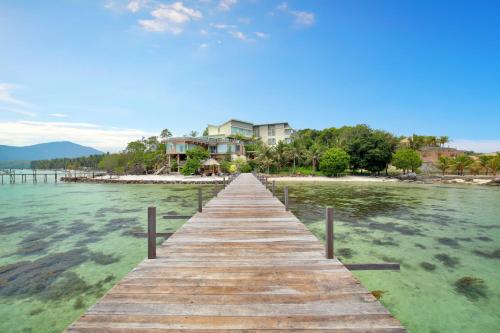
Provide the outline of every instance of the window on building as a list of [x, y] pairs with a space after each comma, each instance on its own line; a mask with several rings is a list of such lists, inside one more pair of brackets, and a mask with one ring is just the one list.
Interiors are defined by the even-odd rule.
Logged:
[[255, 127], [253, 131], [253, 135], [256, 137], [260, 137], [260, 129], [259, 127]]
[[248, 129], [232, 126], [231, 129], [231, 134], [237, 134], [245, 136], [252, 136], [253, 132], [253, 131]]
[[216, 154], [217, 152], [217, 146], [211, 146], [210, 145], [209, 150], [211, 154]]
[[167, 143], [166, 146], [166, 150], [169, 151], [173, 151], [174, 147], [173, 143]]
[[180, 144], [176, 144], [175, 146], [175, 149], [177, 153], [184, 153], [186, 150], [186, 144], [184, 143]]
[[268, 125], [268, 136], [275, 136], [275, 125]]
[[219, 144], [217, 147], [217, 152], [220, 154], [226, 154], [228, 151], [228, 145], [226, 144]]
[[274, 138], [268, 138], [268, 145], [275, 145], [276, 143], [276, 139]]

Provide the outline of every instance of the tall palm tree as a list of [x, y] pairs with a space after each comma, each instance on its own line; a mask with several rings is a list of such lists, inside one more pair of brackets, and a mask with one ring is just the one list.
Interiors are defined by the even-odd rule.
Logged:
[[493, 156], [489, 155], [481, 155], [477, 157], [479, 158], [479, 164], [480, 165], [482, 170], [484, 170], [486, 175], [488, 175], [489, 169], [488, 164], [491, 158], [492, 160]]
[[275, 157], [274, 148], [267, 145], [262, 145], [257, 152], [256, 160], [262, 167], [266, 168], [268, 174], [270, 173], [270, 169], [271, 167], [275, 162]]
[[311, 161], [313, 173], [317, 171], [317, 169], [320, 157], [324, 151], [324, 147], [316, 143], [312, 145], [311, 145], [307, 151], [306, 152], [308, 157]]
[[452, 166], [452, 159], [446, 156], [439, 156], [437, 166], [442, 172], [443, 177], [444, 176], [447, 170], [451, 168]]
[[301, 160], [304, 154], [304, 148], [302, 144], [299, 140], [294, 140], [288, 145], [287, 154], [290, 160], [292, 160], [293, 164], [293, 174], [295, 174], [295, 170], [297, 165]]
[[473, 162], [472, 158], [470, 156], [463, 154], [464, 155], [459, 155], [454, 158], [453, 161], [453, 167], [458, 174], [463, 176], [464, 174], [464, 170], [470, 166]]
[[274, 158], [275, 156], [276, 165], [279, 171], [285, 164], [287, 159], [287, 149], [288, 145], [282, 141], [279, 141], [277, 145], [274, 148]]
[[440, 136], [438, 139], [441, 146], [444, 147], [445, 144], [450, 142], [450, 140], [448, 136]]

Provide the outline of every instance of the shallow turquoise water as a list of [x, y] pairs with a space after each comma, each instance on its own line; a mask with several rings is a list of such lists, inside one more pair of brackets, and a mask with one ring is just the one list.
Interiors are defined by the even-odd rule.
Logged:
[[320, 184], [305, 183], [301, 184], [289, 184], [290, 202], [291, 209], [320, 239], [324, 239], [324, 208], [331, 205], [335, 210], [335, 252], [345, 263], [356, 263], [401, 262], [401, 272], [381, 271], [354, 272], [369, 290], [383, 291], [382, 303], [412, 332], [500, 332], [500, 188], [473, 186], [448, 186], [395, 183], [350, 183]]
[[[0, 186], [0, 332], [60, 332], [81, 314], [147, 255], [147, 238], [135, 236], [134, 232], [147, 231], [147, 206], [157, 206], [157, 231], [175, 231], [185, 221], [181, 220], [164, 220], [160, 217], [165, 214], [192, 215], [197, 207], [197, 187], [189, 185], [124, 185], [102, 184], [39, 184], [20, 184]], [[205, 186], [205, 199], [210, 199], [213, 189]]]
[[[361, 272], [355, 273], [368, 289], [383, 291], [381, 301], [413, 332], [498, 332], [500, 323], [500, 189], [475, 186], [442, 186], [395, 183], [336, 183], [289, 184], [291, 210], [320, 238], [324, 237], [324, 207], [335, 206], [335, 253], [348, 263], [395, 261], [402, 263], [401, 272]], [[160, 217], [163, 213], [189, 215], [196, 210], [196, 186], [184, 185], [42, 184], [0, 185], [0, 332], [60, 332], [146, 256], [146, 238], [135, 238], [132, 233], [146, 229], [146, 210], [148, 206], [156, 206]], [[158, 231], [176, 230], [184, 221], [158, 219]], [[457, 286], [456, 281], [466, 276], [482, 280], [463, 280]], [[212, 193], [210, 187], [204, 187], [208, 198]]]

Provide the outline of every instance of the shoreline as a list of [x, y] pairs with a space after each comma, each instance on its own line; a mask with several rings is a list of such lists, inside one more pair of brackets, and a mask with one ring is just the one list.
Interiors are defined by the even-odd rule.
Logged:
[[[457, 176], [453, 175], [439, 176], [435, 175], [431, 176], [425, 176], [419, 175], [411, 179], [403, 179], [395, 177], [377, 176], [350, 176], [336, 177], [314, 176], [286, 176], [268, 175], [268, 181], [285, 182], [321, 182], [325, 183], [340, 182], [362, 182], [385, 183], [393, 183], [398, 182], [424, 184], [458, 184], [475, 185], [500, 186], [500, 178], [492, 176]], [[125, 175], [121, 176], [101, 176], [93, 178], [87, 177], [62, 177], [60, 181], [69, 182], [96, 183], [131, 184], [223, 184], [229, 177], [213, 176], [208, 177], [173, 175]]]

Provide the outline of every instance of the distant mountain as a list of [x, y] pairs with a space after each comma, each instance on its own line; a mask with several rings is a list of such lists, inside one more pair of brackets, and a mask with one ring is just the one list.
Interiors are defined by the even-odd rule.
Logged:
[[59, 158], [72, 158], [100, 154], [104, 153], [93, 148], [84, 146], [67, 141], [63, 141], [61, 142], [52, 142], [20, 147], [3, 145], [0, 145], [0, 161], [26, 161], [41, 160]]

